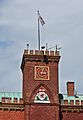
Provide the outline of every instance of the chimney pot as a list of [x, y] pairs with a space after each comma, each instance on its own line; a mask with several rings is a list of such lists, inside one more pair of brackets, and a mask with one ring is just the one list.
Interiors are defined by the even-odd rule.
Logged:
[[67, 95], [70, 96], [74, 96], [74, 82], [67, 82]]

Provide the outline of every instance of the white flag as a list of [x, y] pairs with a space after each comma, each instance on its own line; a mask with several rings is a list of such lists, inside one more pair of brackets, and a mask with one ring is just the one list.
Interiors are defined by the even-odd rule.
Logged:
[[43, 18], [41, 16], [38, 10], [38, 18], [42, 26], [46, 23], [45, 22]]

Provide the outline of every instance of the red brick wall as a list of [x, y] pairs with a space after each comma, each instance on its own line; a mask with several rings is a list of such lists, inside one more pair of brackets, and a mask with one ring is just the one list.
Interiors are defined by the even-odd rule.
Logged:
[[83, 112], [79, 113], [81, 112], [67, 112], [69, 113], [63, 112], [62, 115], [62, 120], [83, 120]]
[[[26, 101], [27, 103], [32, 102], [33, 104], [34, 100], [33, 102], [34, 99], [33, 99], [35, 92], [36, 88], [37, 90], [39, 85], [40, 86], [42, 84], [43, 84], [45, 88], [45, 85], [51, 102], [56, 103], [58, 103], [58, 64], [56, 63], [52, 64], [54, 63], [49, 63], [49, 64], [32, 62], [33, 63], [26, 63], [24, 70], [24, 84], [25, 82], [23, 89], [24, 87], [24, 92], [23, 90], [25, 101], [25, 120], [38, 120], [38, 116], [40, 117], [39, 120], [47, 120], [48, 117], [48, 120], [59, 120], [59, 115], [58, 111], [60, 110], [56, 109], [57, 112], [55, 113], [54, 107], [52, 106], [48, 107], [50, 106], [45, 107], [44, 105], [43, 107], [35, 106], [34, 108], [27, 105], [26, 106]], [[34, 77], [34, 67], [35, 65], [39, 65], [40, 66], [45, 65], [47, 66], [48, 64], [50, 71], [50, 80], [44, 80], [46, 81], [39, 80], [35, 80]], [[45, 113], [44, 114], [44, 115], [41, 114]], [[44, 118], [44, 119], [42, 118], [43, 116]], [[30, 113], [29, 111], [30, 108]], [[41, 108], [41, 112], [40, 110]], [[56, 116], [54, 115], [56, 114]]]
[[[59, 106], [58, 91], [59, 93], [58, 86], [58, 65], [60, 57], [59, 54], [55, 55], [53, 53], [55, 52], [50, 52], [50, 54], [48, 55], [44, 55], [42, 51], [39, 51], [40, 52], [36, 51], [35, 55], [32, 55], [33, 52], [31, 50], [29, 55], [28, 52], [28, 51], [25, 51], [23, 58], [22, 64], [21, 69], [22, 67], [23, 77], [23, 95], [25, 106], [24, 114], [25, 120], [59, 120]], [[46, 106], [47, 105], [42, 103], [39, 107], [39, 104], [35, 105], [35, 103], [34, 102], [37, 91], [37, 90], [42, 87], [43, 87], [45, 91], [49, 98], [51, 104], [53, 104], [55, 105], [50, 106], [50, 104], [46, 104], [48, 105]], [[35, 80], [35, 66], [48, 66], [49, 68], [49, 80]], [[40, 56], [39, 53], [40, 53], [42, 54]], [[34, 107], [33, 105], [34, 103]]]
[[[41, 84], [42, 84], [46, 85], [49, 90], [47, 91], [51, 93], [48, 93], [52, 95], [51, 98], [53, 101], [54, 102], [56, 102], [57, 98], [57, 96], [56, 96], [58, 93], [58, 64], [57, 63], [51, 64], [53, 63], [48, 64], [42, 63], [38, 62], [40, 63], [32, 62], [27, 62], [25, 66], [23, 75], [25, 76], [23, 76], [24, 80], [23, 79], [24, 85], [23, 86], [24, 90], [23, 88], [24, 97], [27, 98], [28, 102], [27, 100], [28, 103], [30, 101], [30, 97], [31, 97], [33, 91]], [[34, 77], [34, 67], [35, 65], [39, 65], [40, 66], [44, 65], [49, 66], [50, 70], [50, 80], [45, 81], [43, 80], [44, 81], [40, 80], [35, 80]]]
[[15, 111], [11, 110], [12, 111], [4, 110], [0, 110], [0, 120], [24, 120], [24, 111], [17, 111], [19, 110]]
[[[27, 106], [27, 110], [26, 113], [27, 111], [26, 117], [27, 119], [27, 114], [29, 119], [27, 120], [59, 120], [59, 116], [57, 115], [59, 115], [57, 111], [58, 109], [58, 107], [54, 106], [52, 106], [40, 104], [41, 105], [33, 105]], [[0, 110], [0, 120], [25, 120], [24, 117], [24, 111], [20, 111], [16, 110], [18, 111], [10, 110], [12, 111], [4, 110]], [[60, 120], [82, 120], [83, 118], [83, 112], [69, 112], [65, 113], [67, 112], [62, 112], [62, 114], [60, 118]]]
[[34, 105], [26, 106], [25, 119], [30, 120], [59, 120], [59, 115], [57, 111], [58, 109], [59, 108], [53, 105], [53, 106], [41, 104], [39, 105]]
[[52, 106], [48, 107], [50, 106], [31, 106], [30, 112], [30, 116], [31, 120], [34, 120], [34, 116], [35, 118], [35, 120], [51, 120], [55, 120], [55, 108]]

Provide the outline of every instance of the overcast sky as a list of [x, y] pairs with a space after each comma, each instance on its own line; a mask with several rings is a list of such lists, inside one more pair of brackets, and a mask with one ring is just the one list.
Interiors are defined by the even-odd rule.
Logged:
[[[41, 15], [45, 21], [46, 24], [42, 27], [41, 25], [41, 45], [45, 45], [47, 41], [48, 45], [48, 48], [55, 46], [56, 44], [63, 49], [60, 50], [61, 58], [59, 66], [59, 80], [60, 92], [62, 93], [66, 93], [66, 82], [69, 81], [74, 81], [75, 83], [76, 89], [78, 93], [83, 93], [83, 0], [31, 0], [0, 0], [0, 91], [6, 92], [9, 91], [22, 91], [22, 74], [20, 68], [23, 53], [24, 49], [26, 49], [28, 42], [30, 45], [30, 49], [36, 49], [38, 48], [37, 43], [37, 10], [39, 9]], [[55, 48], [54, 48], [50, 50], [55, 50]]]

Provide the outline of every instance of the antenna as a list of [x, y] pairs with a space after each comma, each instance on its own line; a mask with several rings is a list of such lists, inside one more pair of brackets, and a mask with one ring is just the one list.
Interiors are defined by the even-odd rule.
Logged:
[[29, 48], [29, 44], [27, 42], [27, 51]]
[[61, 49], [61, 47], [57, 47], [57, 44], [56, 46], [56, 51]]
[[61, 49], [62, 48], [57, 46], [59, 45], [55, 45], [55, 46], [49, 48], [46, 50], [49, 50], [53, 48], [56, 48], [56, 51]]
[[78, 98], [77, 89], [75, 92], [75, 98]]
[[46, 42], [46, 51], [48, 50], [47, 47], [48, 49], [48, 44]]

